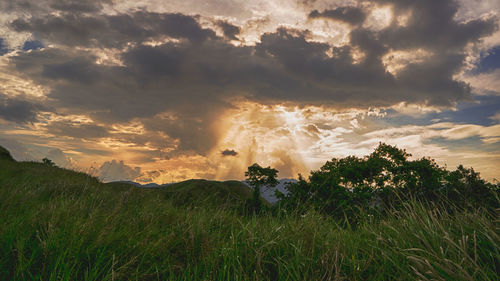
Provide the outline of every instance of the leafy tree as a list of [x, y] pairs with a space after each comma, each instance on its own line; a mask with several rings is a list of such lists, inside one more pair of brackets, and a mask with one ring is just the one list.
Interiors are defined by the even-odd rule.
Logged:
[[479, 173], [475, 172], [473, 168], [466, 168], [461, 165], [459, 165], [455, 171], [448, 172], [445, 177], [446, 181], [442, 190], [448, 200], [453, 202], [463, 207], [483, 207], [493, 212], [500, 207], [498, 204], [500, 196], [500, 185], [489, 183], [482, 179], [480, 177]]
[[335, 218], [352, 224], [361, 213], [365, 214], [377, 210], [376, 214], [388, 209], [397, 209], [405, 202], [412, 198], [433, 204], [437, 203], [448, 206], [450, 211], [457, 207], [481, 207], [491, 210], [498, 208], [499, 186], [485, 182], [473, 169], [467, 169], [460, 165], [456, 171], [450, 172], [440, 167], [433, 159], [425, 157], [417, 160], [409, 160], [410, 154], [403, 150], [391, 145], [382, 143], [369, 155], [361, 158], [353, 156], [327, 161], [319, 170], [312, 171], [308, 181], [300, 177], [299, 181], [288, 186], [288, 195], [280, 194], [282, 208], [288, 208], [296, 210], [306, 210], [311, 207], [328, 214]]
[[275, 187], [278, 183], [277, 178], [278, 170], [274, 169], [269, 166], [265, 168], [260, 166], [256, 163], [252, 164], [254, 165], [249, 166], [247, 171], [245, 172], [246, 180], [253, 188], [252, 197], [248, 203], [250, 208], [257, 212], [261, 210], [260, 189], [262, 186]]
[[307, 180], [303, 178], [302, 174], [298, 174], [299, 178], [297, 182], [294, 183], [292, 182], [286, 184], [286, 188], [289, 193], [293, 194], [293, 200], [287, 200], [291, 198], [276, 189], [276, 196], [279, 200], [279, 204], [282, 208], [289, 209], [298, 209], [299, 211], [303, 211], [307, 210], [309, 202], [311, 201], [313, 195], [311, 186]]

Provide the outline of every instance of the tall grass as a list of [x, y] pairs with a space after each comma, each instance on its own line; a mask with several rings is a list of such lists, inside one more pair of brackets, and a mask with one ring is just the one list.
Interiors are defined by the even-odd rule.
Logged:
[[354, 229], [339, 226], [331, 219], [313, 211], [298, 215], [281, 212], [243, 217], [236, 209], [222, 206], [204, 205], [186, 207], [175, 203], [160, 190], [148, 190], [133, 188], [110, 188], [83, 174], [78, 174], [33, 163], [14, 163], [7, 169], [0, 169], [0, 280], [344, 280], [497, 280], [500, 272], [499, 223], [480, 210], [472, 211], [442, 212], [439, 207], [429, 208], [417, 202], [408, 203], [401, 211], [390, 213], [381, 221], [368, 216]]

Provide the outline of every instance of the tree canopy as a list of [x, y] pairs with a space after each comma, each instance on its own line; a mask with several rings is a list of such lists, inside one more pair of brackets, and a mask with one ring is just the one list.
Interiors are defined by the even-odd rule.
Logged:
[[308, 180], [299, 175], [299, 182], [288, 185], [289, 194], [278, 193], [281, 208], [287, 208], [296, 210], [314, 208], [340, 219], [353, 218], [362, 211], [366, 213], [371, 211], [378, 212], [388, 208], [397, 208], [410, 199], [415, 199], [427, 202], [462, 208], [475, 207], [482, 207], [491, 210], [498, 208], [499, 186], [485, 181], [471, 168], [460, 166], [454, 171], [448, 171], [437, 164], [433, 159], [426, 157], [414, 160], [410, 160], [411, 154], [394, 146], [381, 143], [370, 155], [362, 157], [350, 156], [343, 158], [334, 158], [326, 163], [319, 169], [311, 172]]
[[253, 189], [253, 195], [249, 202], [247, 202], [248, 207], [254, 211], [259, 211], [261, 207], [260, 193], [260, 189], [262, 186], [275, 187], [278, 183], [277, 178], [278, 170], [270, 167], [262, 167], [256, 163], [252, 164], [254, 165], [249, 166], [247, 171], [245, 172], [246, 180]]

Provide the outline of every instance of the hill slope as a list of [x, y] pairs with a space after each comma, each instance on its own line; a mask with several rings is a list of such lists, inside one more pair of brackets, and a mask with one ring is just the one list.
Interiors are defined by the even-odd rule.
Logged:
[[200, 179], [191, 179], [176, 183], [163, 185], [152, 188], [146, 188], [134, 182], [113, 182], [102, 184], [107, 187], [118, 188], [130, 188], [134, 187], [145, 192], [158, 192], [173, 202], [180, 205], [217, 205], [226, 204], [234, 206], [240, 203], [244, 200], [251, 197], [251, 189], [240, 181], [215, 181]]
[[134, 193], [153, 194], [160, 195], [166, 200], [172, 199], [177, 204], [193, 205], [208, 204], [214, 205], [228, 203], [234, 205], [239, 203], [251, 196], [251, 189], [239, 181], [225, 181], [225, 182], [202, 180], [189, 180], [169, 185], [162, 188], [152, 189], [146, 189], [140, 188], [129, 182], [123, 182], [101, 183], [98, 179], [87, 174], [44, 164], [36, 162], [18, 162], [13, 159], [8, 151], [0, 146], [0, 184], [14, 188], [17, 186], [24, 186], [28, 183], [32, 186], [54, 188], [58, 186], [65, 186], [70, 189], [74, 188], [76, 189], [80, 188], [89, 191], [109, 192], [118, 194], [125, 191], [133, 190]]
[[15, 161], [8, 150], [1, 146], [0, 147], [0, 160], [11, 161]]
[[[437, 207], [431, 210], [418, 203], [410, 204], [400, 211], [389, 215], [379, 222], [367, 216], [356, 229], [340, 227], [329, 218], [311, 210], [305, 213], [266, 212], [260, 215], [245, 216], [224, 204], [226, 199], [237, 201], [249, 192], [238, 182], [216, 182], [200, 180], [192, 180], [175, 184], [171, 190], [138, 188], [129, 184], [102, 184], [95, 177], [34, 162], [16, 162], [4, 157], [0, 159], [0, 280], [287, 280], [496, 280], [500, 271], [500, 241], [497, 222], [480, 212], [465, 212], [458, 210], [452, 214], [440, 211]], [[205, 204], [198, 196], [208, 194], [217, 198]]]
[[194, 202], [198, 204], [202, 202], [211, 202], [209, 203], [217, 202], [221, 203], [223, 202], [234, 203], [251, 197], [251, 190], [244, 184], [238, 181], [226, 181], [222, 182], [199, 179], [193, 179], [168, 185], [164, 189], [165, 194], [179, 203], [186, 202]]

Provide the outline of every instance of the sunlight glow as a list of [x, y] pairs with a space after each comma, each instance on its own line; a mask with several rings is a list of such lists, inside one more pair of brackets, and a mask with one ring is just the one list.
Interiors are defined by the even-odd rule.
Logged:
[[381, 7], [376, 7], [372, 9], [370, 14], [368, 16], [363, 26], [365, 27], [376, 31], [381, 30], [389, 26], [392, 20], [393, 15], [392, 8], [389, 6], [385, 6]]

